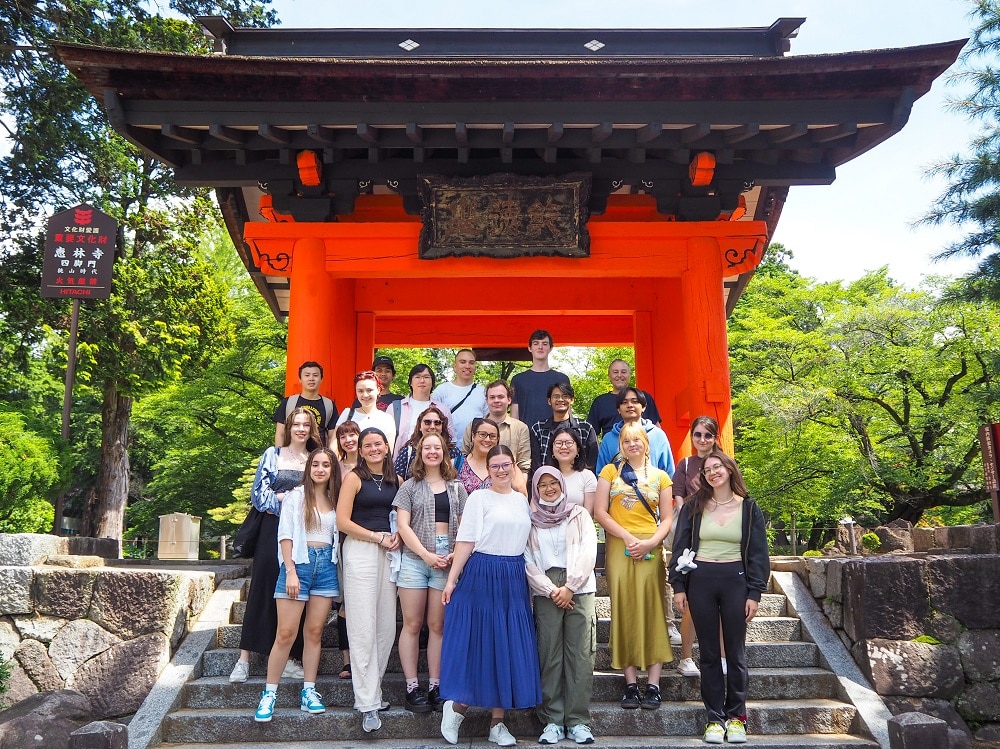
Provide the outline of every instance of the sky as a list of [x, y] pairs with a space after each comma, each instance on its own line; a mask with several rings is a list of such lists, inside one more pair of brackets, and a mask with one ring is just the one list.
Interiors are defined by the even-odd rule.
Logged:
[[[803, 17], [807, 19], [791, 43], [791, 54], [821, 54], [918, 45], [963, 39], [970, 35], [969, 0], [757, 0], [751, 3], [726, 0], [511, 0], [495, 5], [453, 0], [381, 0], [377, 4], [323, 0], [274, 0], [284, 27], [399, 28], [667, 28], [768, 26], [779, 17]], [[972, 261], [932, 262], [932, 256], [962, 234], [960, 227], [912, 227], [913, 222], [939, 197], [946, 184], [923, 177], [928, 166], [964, 151], [976, 129], [960, 115], [945, 111], [946, 99], [960, 91], [940, 78], [929, 93], [915, 103], [905, 129], [878, 147], [840, 168], [833, 185], [792, 187], [773, 240], [784, 244], [793, 253], [792, 268], [820, 281], [853, 280], [886, 264], [893, 279], [913, 287], [927, 274], [956, 275], [974, 267]]]

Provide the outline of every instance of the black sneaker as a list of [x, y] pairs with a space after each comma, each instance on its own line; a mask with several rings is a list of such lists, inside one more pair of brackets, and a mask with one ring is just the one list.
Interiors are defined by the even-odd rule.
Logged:
[[431, 707], [434, 711], [441, 712], [444, 701], [441, 699], [440, 694], [439, 686], [435, 686], [430, 688], [427, 694], [427, 700]]
[[405, 709], [414, 713], [426, 713], [431, 711], [432, 707], [428, 700], [427, 696], [421, 688], [417, 686], [414, 690], [407, 692], [405, 699]]
[[621, 701], [621, 707], [625, 709], [636, 709], [640, 707], [641, 703], [638, 686], [636, 683], [631, 683], [626, 685], [624, 695]]
[[651, 684], [647, 685], [645, 694], [642, 698], [641, 703], [641, 708], [649, 710], [654, 710], [659, 708], [661, 704], [661, 696], [659, 688], [657, 685]]

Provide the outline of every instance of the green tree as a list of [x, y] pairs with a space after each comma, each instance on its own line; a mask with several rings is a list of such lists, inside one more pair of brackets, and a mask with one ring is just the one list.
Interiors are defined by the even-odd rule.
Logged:
[[27, 429], [24, 419], [17, 414], [0, 410], [0, 532], [8, 533], [27, 532], [47, 532], [52, 526], [54, 511], [47, 498], [49, 492], [59, 481], [59, 457], [49, 441]]
[[961, 69], [952, 76], [952, 81], [961, 85], [965, 94], [949, 101], [951, 109], [982, 125], [970, 144], [968, 154], [958, 154], [930, 168], [929, 175], [945, 177], [949, 186], [920, 221], [933, 225], [951, 223], [969, 232], [940, 252], [940, 257], [971, 257], [980, 259], [978, 268], [964, 278], [952, 292], [968, 299], [1000, 299], [1000, 70], [997, 66], [997, 53], [1000, 48], [1000, 3], [996, 0], [970, 0], [970, 13], [974, 26], [971, 38], [960, 59]]

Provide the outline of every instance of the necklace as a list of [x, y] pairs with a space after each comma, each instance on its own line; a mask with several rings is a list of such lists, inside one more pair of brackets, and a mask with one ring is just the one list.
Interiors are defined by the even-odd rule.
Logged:
[[724, 506], [732, 503], [736, 499], [735, 494], [732, 494], [730, 498], [724, 502], [720, 502], [713, 497], [713, 501], [717, 507]]
[[289, 450], [289, 457], [295, 462], [299, 464], [305, 464], [307, 459], [307, 455], [303, 454], [297, 454]]
[[[378, 474], [371, 474], [372, 479], [374, 483], [375, 483], [377, 487], [379, 492], [381, 492], [384, 480], [384, 474], [376, 475]], [[378, 478], [375, 477], [378, 476]]]

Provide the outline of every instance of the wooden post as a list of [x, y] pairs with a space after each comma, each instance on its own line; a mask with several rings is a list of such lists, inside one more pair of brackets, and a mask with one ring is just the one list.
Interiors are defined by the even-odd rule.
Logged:
[[[64, 443], [68, 442], [70, 434], [70, 424], [73, 386], [75, 377], [76, 357], [81, 299], [77, 297], [72, 299], [71, 324], [70, 335], [68, 343], [68, 359], [65, 380], [61, 430], [61, 436]], [[65, 492], [61, 489], [56, 498], [54, 524], [52, 533], [57, 536], [62, 535], [62, 518], [65, 501]]]

